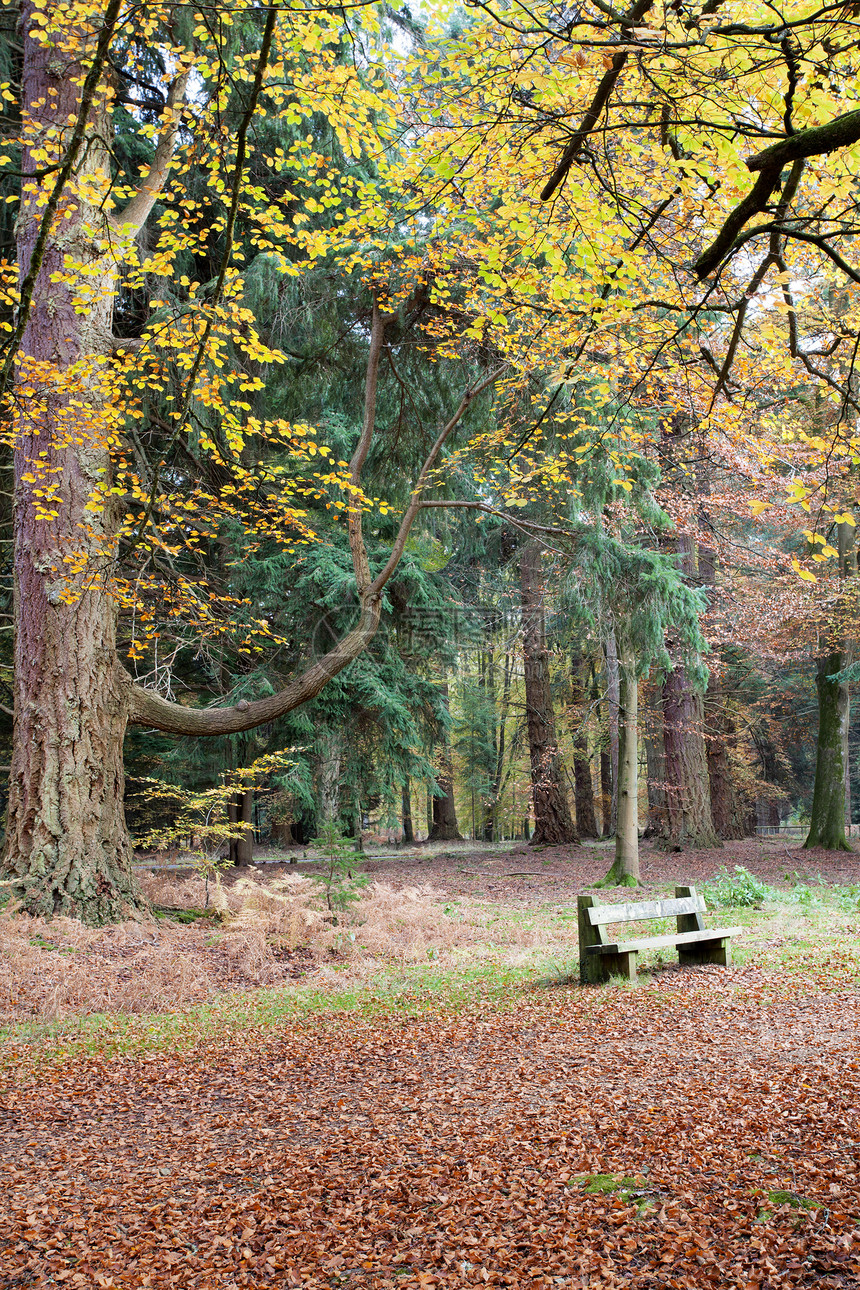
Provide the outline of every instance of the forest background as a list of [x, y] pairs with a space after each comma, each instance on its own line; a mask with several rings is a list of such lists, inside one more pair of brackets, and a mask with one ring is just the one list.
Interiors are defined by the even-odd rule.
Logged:
[[139, 903], [131, 838], [170, 837], [173, 815], [159, 781], [210, 797], [232, 822], [232, 858], [248, 861], [255, 824], [302, 843], [332, 821], [352, 835], [371, 824], [444, 839], [532, 835], [537, 844], [615, 833], [613, 880], [637, 881], [639, 819], [669, 847], [706, 846], [796, 817], [808, 822], [810, 845], [845, 848], [857, 762], [849, 701], [855, 649], [856, 308], [857, 22], [845, 6], [732, 4], [474, 6], [418, 12], [382, 6], [133, 5], [3, 8], [3, 330], [6, 743], [10, 772], [4, 869], [14, 897], [29, 911], [111, 921]]

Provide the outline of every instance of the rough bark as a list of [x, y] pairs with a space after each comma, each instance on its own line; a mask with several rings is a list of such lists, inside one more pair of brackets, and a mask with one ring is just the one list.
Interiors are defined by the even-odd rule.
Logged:
[[686, 668], [677, 662], [663, 684], [663, 739], [665, 774], [666, 820], [666, 844], [672, 849], [716, 847], [720, 845], [712, 820], [707, 758], [704, 737], [704, 702], [702, 693], [691, 685]]
[[834, 681], [833, 676], [846, 664], [842, 652], [836, 651], [820, 657], [817, 661], [816, 683], [819, 715], [815, 779], [809, 833], [804, 843], [807, 848], [820, 847], [832, 850], [853, 850], [845, 838], [845, 771], [844, 750], [849, 711], [848, 685]]
[[317, 762], [317, 794], [319, 805], [320, 824], [331, 824], [338, 821], [340, 813], [340, 789], [343, 748], [343, 731], [339, 728], [325, 730], [320, 741]]
[[745, 837], [749, 815], [749, 803], [745, 802], [737, 790], [732, 765], [732, 753], [736, 745], [736, 726], [729, 702], [719, 683], [712, 677], [709, 683], [706, 699], [707, 754], [712, 816], [715, 832], [722, 840], [739, 840]]
[[453, 772], [449, 749], [443, 749], [440, 755], [440, 769], [436, 779], [441, 795], [433, 797], [432, 812], [432, 827], [427, 841], [463, 841], [458, 826], [453, 788]]
[[600, 885], [637, 886], [640, 880], [638, 815], [638, 683], [634, 658], [628, 650], [619, 651], [619, 757], [617, 818], [615, 859], [610, 871]]
[[534, 541], [528, 541], [523, 549], [520, 560], [520, 581], [523, 628], [524, 671], [533, 804], [535, 826], [532, 845], [561, 845], [578, 841], [567, 798], [564, 767], [556, 735], [550, 681], [548, 653], [545, 638], [539, 545]]
[[[63, 231], [45, 242], [18, 355], [17, 387], [34, 387], [36, 394], [18, 397], [15, 485], [14, 573], [17, 628], [15, 643], [15, 723], [4, 869], [14, 877], [13, 894], [34, 914], [84, 916], [95, 922], [119, 918], [138, 906], [123, 808], [122, 745], [130, 694], [115, 663], [115, 604], [97, 572], [70, 604], [63, 573], [66, 557], [98, 571], [109, 553], [115, 516], [109, 509], [94, 514], [85, 509], [96, 487], [110, 480], [110, 464], [99, 422], [104, 397], [99, 384], [110, 345], [115, 264], [102, 248], [109, 243], [102, 211], [68, 194], [62, 199]], [[79, 62], [70, 64], [30, 37], [30, 10], [24, 20], [23, 100], [25, 112], [64, 128], [77, 117], [86, 57], [94, 45], [80, 34]], [[96, 201], [108, 183], [103, 110], [95, 96], [86, 150], [75, 181], [90, 183]], [[25, 185], [18, 228], [18, 262], [22, 282], [30, 270], [42, 223], [35, 185]], [[69, 275], [69, 264], [90, 277], [91, 295], [86, 313], [78, 312], [79, 298]], [[67, 371], [77, 363], [85, 374], [77, 408], [63, 391]], [[38, 170], [44, 163], [23, 151], [23, 170]], [[55, 500], [47, 506], [36, 490], [56, 485]]]

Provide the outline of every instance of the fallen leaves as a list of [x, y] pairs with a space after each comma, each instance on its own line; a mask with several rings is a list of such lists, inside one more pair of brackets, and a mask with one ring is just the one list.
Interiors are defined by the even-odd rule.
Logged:
[[860, 1277], [860, 1069], [856, 992], [847, 975], [794, 996], [782, 978], [752, 969], [669, 972], [640, 990], [523, 989], [507, 1008], [484, 1002], [469, 1012], [373, 1021], [347, 1017], [177, 1054], [86, 1061], [23, 1081], [10, 1095], [3, 1148], [9, 1200], [0, 1227], [4, 1286], [223, 1287], [270, 1285], [390, 1287], [504, 1285], [594, 1287], [846, 1287]]

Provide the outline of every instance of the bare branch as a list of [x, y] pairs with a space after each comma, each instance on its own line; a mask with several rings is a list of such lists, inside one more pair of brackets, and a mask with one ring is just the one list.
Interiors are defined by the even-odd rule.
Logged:
[[440, 433], [425, 461], [415, 485], [410, 503], [405, 512], [388, 560], [384, 568], [373, 581], [369, 589], [370, 594], [380, 594], [400, 561], [411, 529], [421, 506], [421, 496], [440, 451], [474, 399], [497, 380], [502, 371], [501, 367], [491, 372], [485, 379], [465, 392], [456, 411]]
[[113, 218], [113, 222], [127, 234], [140, 229], [147, 219], [158, 196], [164, 186], [174, 152], [189, 75], [185, 70], [174, 78], [169, 88], [165, 109], [163, 126], [149, 171], [135, 194], [129, 201], [121, 213]]
[[[578, 129], [569, 142], [553, 174], [541, 192], [540, 197], [542, 201], [548, 201], [565, 178], [571, 166], [600, 118], [608, 102], [619, 76], [627, 62], [628, 54], [626, 49], [615, 54], [611, 65], [602, 78], [589, 107], [584, 114]], [[623, 20], [626, 26], [636, 25], [652, 7], [654, 0], [638, 0]]]

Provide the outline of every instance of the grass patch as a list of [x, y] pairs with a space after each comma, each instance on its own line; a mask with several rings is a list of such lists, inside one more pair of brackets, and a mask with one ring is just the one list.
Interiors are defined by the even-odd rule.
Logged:
[[795, 1211], [806, 1213], [814, 1211], [821, 1207], [813, 1200], [779, 1188], [766, 1193], [768, 1204], [761, 1207], [758, 1211], [756, 1221], [761, 1222], [767, 1222], [779, 1208], [788, 1207]]
[[[205, 911], [201, 905], [202, 890], [189, 881], [153, 879], [153, 901], [165, 916], [158, 922], [97, 931], [63, 920], [41, 923], [4, 915], [0, 922], [0, 983], [12, 1002], [0, 1040], [9, 1047], [9, 1064], [49, 1065], [97, 1054], [106, 1056], [196, 1045], [250, 1030], [261, 1031], [283, 1024], [327, 1024], [338, 1017], [379, 1018], [456, 1012], [488, 1003], [498, 1011], [521, 1007], [528, 991], [571, 990], [570, 1008], [604, 1007], [617, 992], [637, 989], [658, 1004], [673, 998], [660, 967], [678, 966], [673, 950], [651, 950], [640, 954], [638, 985], [618, 976], [598, 992], [580, 989], [575, 908], [566, 900], [524, 905], [445, 896], [424, 887], [399, 892], [376, 884], [361, 920], [349, 927], [349, 944], [312, 910], [312, 884], [289, 878], [281, 890], [258, 883], [228, 891], [230, 909]], [[792, 892], [775, 890], [760, 908], [749, 904], [705, 917], [708, 924], [739, 924], [745, 931], [733, 941], [734, 964], [770, 973], [765, 990], [741, 976], [722, 987], [762, 1004], [799, 988], [816, 990], [860, 980], [860, 912], [854, 907], [855, 889], [816, 883], [814, 902], [798, 901]], [[662, 922], [635, 926], [636, 936], [667, 930]], [[210, 964], [221, 964], [221, 983], [204, 976]], [[702, 976], [702, 991], [715, 988], [712, 978]]]
[[576, 1180], [583, 1192], [593, 1195], [617, 1195], [623, 1202], [635, 1205], [638, 1217], [642, 1217], [655, 1208], [652, 1191], [646, 1188], [642, 1180], [628, 1176], [616, 1176], [609, 1174], [591, 1174]]

